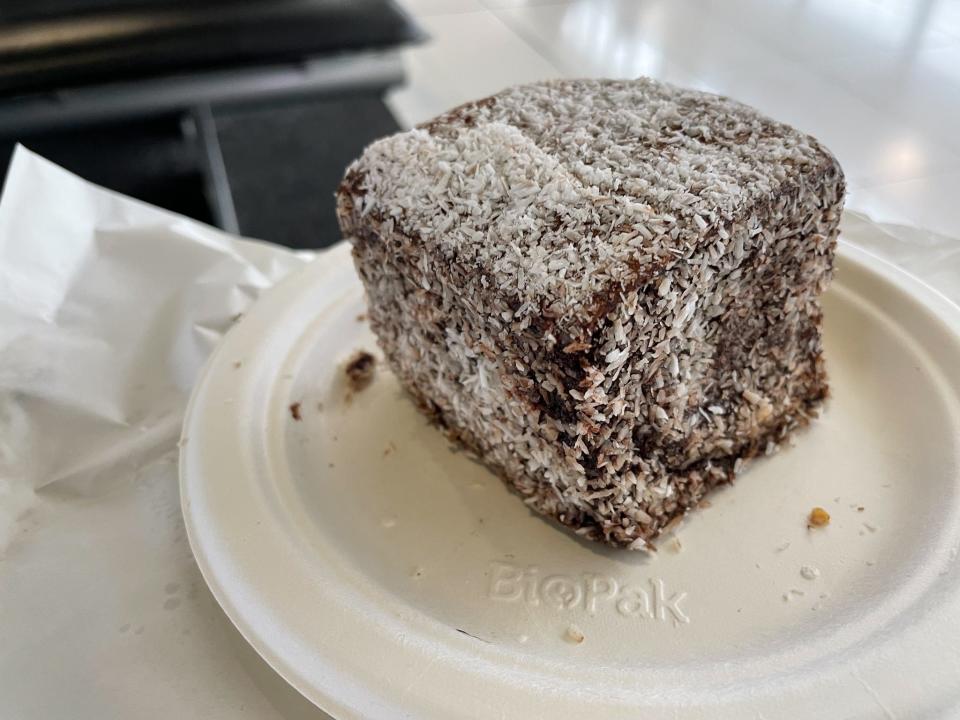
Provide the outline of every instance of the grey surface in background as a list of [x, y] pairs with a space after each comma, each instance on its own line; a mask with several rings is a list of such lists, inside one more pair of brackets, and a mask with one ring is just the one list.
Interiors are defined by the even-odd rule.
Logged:
[[340, 240], [340, 232], [335, 218], [333, 194], [347, 165], [375, 138], [398, 131], [399, 126], [378, 96], [357, 94], [252, 107], [222, 107], [213, 111], [220, 147], [241, 234], [296, 248], [323, 248]]

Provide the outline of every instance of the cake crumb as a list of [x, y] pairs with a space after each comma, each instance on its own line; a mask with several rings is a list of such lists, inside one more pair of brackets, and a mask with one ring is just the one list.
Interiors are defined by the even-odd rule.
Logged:
[[302, 421], [301, 408], [301, 402], [294, 402], [289, 407], [290, 413], [294, 421]]
[[631, 550], [635, 550], [647, 552], [648, 554], [653, 555], [657, 553], [657, 548], [651, 543], [644, 538], [637, 538], [630, 543], [627, 547]]
[[578, 645], [585, 641], [585, 635], [574, 625], [570, 625], [566, 630], [565, 637], [568, 641]]
[[663, 530], [664, 533], [668, 533], [674, 531], [678, 529], [685, 519], [685, 515], [678, 515], [667, 523]]
[[369, 386], [373, 379], [376, 365], [376, 358], [368, 352], [362, 350], [354, 353], [348, 361], [345, 368], [349, 387], [352, 392], [358, 392]]
[[385, 457], [389, 455], [397, 449], [396, 444], [391, 440], [384, 449], [383, 452], [383, 456]]
[[857, 508], [856, 508], [858, 512], [864, 512], [865, 509], [864, 506], [857, 506]]
[[679, 553], [682, 549], [682, 544], [679, 538], [674, 537], [671, 544], [671, 548], [674, 552]]
[[356, 321], [358, 322], [362, 322], [366, 321], [367, 317], [366, 313], [361, 313], [356, 316]]
[[819, 527], [823, 527], [829, 524], [830, 520], [830, 514], [823, 508], [818, 506], [813, 508], [810, 512], [808, 518], [808, 528]]
[[236, 369], [240, 369], [242, 366], [242, 361], [238, 360], [237, 360], [233, 362], [233, 368]]
[[701, 509], [706, 509], [712, 507], [712, 503], [708, 499], [704, 498], [699, 501], [697, 507]]
[[800, 573], [803, 578], [807, 580], [814, 580], [820, 576], [820, 572], [818, 568], [811, 566], [807, 565], [803, 565], [800, 569]]

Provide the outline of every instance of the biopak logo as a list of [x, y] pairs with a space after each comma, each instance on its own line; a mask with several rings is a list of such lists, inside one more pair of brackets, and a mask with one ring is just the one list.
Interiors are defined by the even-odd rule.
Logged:
[[594, 615], [599, 611], [614, 611], [625, 617], [656, 621], [672, 620], [674, 624], [689, 623], [690, 619], [680, 606], [688, 593], [680, 592], [669, 594], [662, 579], [653, 577], [642, 583], [624, 583], [611, 576], [587, 573], [578, 576], [565, 574], [543, 574], [538, 566], [523, 567], [505, 562], [491, 562], [488, 598], [499, 602], [524, 603], [531, 606], [551, 608], [558, 611], [579, 611]]

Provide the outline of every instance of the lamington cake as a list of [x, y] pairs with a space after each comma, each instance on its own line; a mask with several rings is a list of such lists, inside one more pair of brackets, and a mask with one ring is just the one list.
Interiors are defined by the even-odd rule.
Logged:
[[348, 169], [338, 192], [338, 217], [369, 299], [369, 318], [390, 367], [423, 411], [497, 472], [530, 508], [572, 528], [580, 536], [634, 549], [642, 548], [696, 505], [711, 488], [732, 481], [744, 460], [769, 451], [815, 416], [828, 391], [821, 341], [821, 295], [830, 279], [844, 190], [844, 174], [832, 154], [813, 138], [728, 98], [640, 79], [551, 81], [519, 86], [462, 106], [412, 130], [374, 142]]

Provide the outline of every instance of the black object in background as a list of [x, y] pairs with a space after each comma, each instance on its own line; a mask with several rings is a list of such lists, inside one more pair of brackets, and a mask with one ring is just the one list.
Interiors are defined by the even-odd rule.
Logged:
[[404, 77], [396, 47], [423, 38], [419, 28], [390, 0], [9, 0], [0, 5], [0, 173], [4, 170], [17, 141], [77, 174], [106, 187], [242, 234], [296, 247], [318, 248], [339, 240], [332, 196], [345, 167], [371, 140], [399, 129], [381, 100], [385, 92]]
[[0, 139], [0, 172], [5, 172], [17, 141], [46, 158], [92, 182], [155, 205], [213, 224], [215, 219], [206, 191], [204, 148], [200, 146], [194, 133], [185, 132], [184, 118], [178, 114], [104, 124], [57, 132], [25, 133]]
[[420, 39], [420, 32], [393, 3], [375, 0], [6, 0], [0, 6], [0, 95], [46, 91], [111, 82], [227, 68], [296, 62], [308, 57], [363, 50], [389, 48]]
[[241, 233], [298, 248], [322, 247], [339, 241], [340, 233], [335, 216], [333, 195], [346, 167], [373, 139], [397, 131], [399, 126], [379, 98], [359, 95], [256, 107], [214, 109], [213, 113], [223, 159]]

